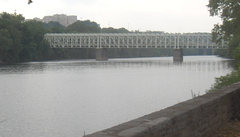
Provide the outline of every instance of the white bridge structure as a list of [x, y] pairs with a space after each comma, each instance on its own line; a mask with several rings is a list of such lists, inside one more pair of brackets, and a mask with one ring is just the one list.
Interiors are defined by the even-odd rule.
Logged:
[[51, 48], [174, 48], [172, 49], [181, 48], [198, 48], [202, 49], [206, 48], [210, 49], [217, 48], [226, 48], [227, 46], [226, 42], [223, 41], [221, 45], [217, 45], [211, 41], [212, 37], [210, 33], [202, 34], [193, 33], [183, 34], [168, 34], [162, 33], [164, 34], [144, 33], [46, 33], [45, 36], [49, 43]]
[[227, 43], [223, 40], [221, 45], [216, 45], [212, 40], [212, 35], [209, 33], [193, 33], [179, 34], [175, 34], [161, 33], [163, 34], [155, 33], [46, 33], [45, 38], [49, 43], [51, 48], [96, 48], [97, 50], [96, 59], [98, 59], [98, 54], [100, 60], [107, 58], [107, 48], [165, 48], [180, 49], [179, 53], [182, 57], [182, 49], [188, 48], [203, 49], [222, 49], [227, 48]]

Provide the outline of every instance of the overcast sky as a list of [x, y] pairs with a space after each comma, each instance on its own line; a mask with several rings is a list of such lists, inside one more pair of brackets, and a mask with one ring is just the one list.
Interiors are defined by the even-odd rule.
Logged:
[[211, 32], [213, 25], [217, 23], [221, 23], [221, 19], [218, 17], [210, 17], [208, 9], [206, 6], [209, 0], [31, 0], [34, 2], [29, 5], [27, 4], [28, 0], [0, 0], [0, 8], [1, 12], [15, 13], [14, 12], [15, 9], [18, 14], [22, 14], [26, 19], [30, 19], [35, 17], [42, 18], [47, 15], [60, 14], [77, 15], [78, 20], [84, 20], [88, 19], [97, 22], [102, 27], [108, 27], [119, 28], [123, 27], [130, 30], [137, 30], [144, 31], [148, 30], [157, 31], [163, 31], [172, 33], [181, 32], [179, 33], [196, 32]]

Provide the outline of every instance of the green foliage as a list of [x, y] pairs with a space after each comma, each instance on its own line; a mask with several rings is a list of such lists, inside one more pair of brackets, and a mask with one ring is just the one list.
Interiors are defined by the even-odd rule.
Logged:
[[53, 28], [53, 27], [66, 28], [58, 22], [51, 21], [47, 23], [44, 23], [44, 25], [46, 28], [47, 29]]
[[4, 11], [1, 15], [0, 13], [0, 35], [2, 36], [0, 39], [1, 42], [0, 47], [0, 53], [2, 53], [0, 56], [1, 61], [10, 62], [14, 62], [19, 61], [18, 55], [22, 48], [21, 39], [21, 34], [22, 24], [21, 22], [25, 19], [20, 15], [12, 15], [5, 12]]
[[45, 28], [48, 30], [48, 33], [64, 33], [64, 29], [65, 27], [58, 22], [54, 22], [52, 21], [48, 23], [44, 23]]
[[44, 27], [42, 22], [32, 21], [24, 22], [24, 17], [21, 16], [23, 15], [9, 14], [5, 12], [4, 12], [0, 14], [0, 61], [7, 62], [31, 61], [36, 60], [46, 60], [47, 58], [47, 52], [49, 47], [47, 42], [44, 39], [44, 34], [46, 33], [46, 29]]
[[23, 41], [23, 48], [21, 52], [19, 53], [20, 61], [24, 61], [41, 60], [46, 60], [47, 58], [46, 52], [47, 52], [49, 47], [47, 42], [45, 42], [44, 37], [44, 35], [47, 31], [44, 26], [42, 22], [37, 21], [33, 20], [34, 21], [28, 21], [23, 23], [24, 27], [25, 26], [22, 32], [23, 33], [22, 37]]
[[223, 22], [222, 26], [218, 24], [213, 28], [217, 30], [214, 32], [218, 32], [220, 34], [224, 34], [224, 36], [222, 36], [229, 40], [232, 34], [236, 34], [240, 33], [238, 32], [240, 25], [239, 26], [240, 12], [240, 4], [238, 0], [209, 0], [209, 4], [207, 5], [209, 9], [211, 17], [212, 16], [219, 16], [222, 18]]
[[215, 24], [215, 25], [212, 31], [213, 41], [217, 43], [217, 44], [221, 44], [222, 40], [230, 41], [229, 42], [228, 51], [225, 56], [231, 57], [235, 56], [233, 55], [234, 53], [233, 52], [239, 45], [240, 41], [239, 37], [240, 31], [239, 33], [240, 27], [240, 4], [239, 0], [209, 0], [209, 4], [207, 5], [211, 16], [220, 16], [222, 19], [222, 24]]
[[[216, 24], [213, 29], [212, 31], [213, 41], [218, 44], [219, 44], [224, 40], [228, 41], [228, 50], [227, 51], [220, 53], [227, 57], [233, 57], [240, 63], [240, 12], [240, 4], [239, 0], [209, 0], [209, 4], [207, 5], [209, 9], [211, 17], [212, 16], [220, 16], [222, 19], [222, 24]], [[238, 63], [239, 68], [238, 71], [233, 71], [225, 76], [221, 76], [221, 77], [215, 79], [215, 84], [206, 92], [209, 92], [225, 87], [234, 83], [240, 81], [240, 64], [239, 64]]]
[[230, 54], [229, 56], [228, 51], [227, 49], [216, 49], [214, 53], [214, 54], [219, 56], [222, 57], [229, 58]]
[[52, 28], [48, 29], [48, 33], [64, 33], [64, 28], [63, 28], [56, 26], [54, 27], [50, 27]]
[[129, 33], [129, 31], [127, 29], [123, 28], [116, 29], [111, 27], [107, 28], [103, 28], [101, 29], [101, 33]]
[[233, 71], [225, 76], [220, 76], [222, 77], [215, 78], [215, 82], [211, 87], [210, 89], [206, 91], [207, 93], [210, 92], [214, 91], [218, 89], [220, 89], [232, 84], [237, 82], [240, 81], [240, 69], [239, 67], [238, 71]]
[[1, 61], [7, 58], [7, 53], [11, 46], [12, 46], [13, 42], [10, 35], [9, 31], [6, 29], [0, 29], [0, 59]]
[[101, 30], [96, 23], [87, 21], [78, 21], [74, 23], [65, 28], [65, 32], [68, 33], [100, 33]]
[[84, 20], [86, 21], [82, 21], [85, 25], [93, 27], [99, 27], [99, 26], [96, 22], [92, 22], [89, 20]]

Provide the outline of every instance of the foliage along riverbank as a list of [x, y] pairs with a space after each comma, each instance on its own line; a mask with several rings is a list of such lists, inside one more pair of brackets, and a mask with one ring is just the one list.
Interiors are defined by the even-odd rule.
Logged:
[[[67, 27], [62, 26], [57, 22], [53, 22], [45, 23], [33, 20], [29, 21], [25, 21], [25, 18], [21, 15], [11, 14], [4, 12], [0, 14], [0, 62], [20, 62], [37, 61], [50, 60], [73, 59], [91, 59], [95, 58], [95, 49], [65, 49], [49, 48], [48, 42], [44, 38], [44, 33], [133, 33], [124, 28], [114, 29], [116, 28], [100, 28], [96, 22], [92, 22], [88, 20], [82, 21], [78, 21], [72, 24]], [[143, 48], [141, 49], [109, 49], [109, 58], [118, 58], [141, 57], [150, 57], [169, 56], [173, 55], [173, 49], [149, 49]], [[184, 49], [184, 55], [203, 55], [204, 50], [200, 49]], [[208, 55], [213, 54], [211, 49], [206, 51]]]
[[232, 84], [236, 82], [240, 81], [240, 30], [240, 3], [237, 1], [229, 1], [213, 0], [209, 0], [209, 4], [207, 6], [209, 10], [211, 16], [219, 16], [222, 20], [222, 24], [215, 24], [213, 29], [212, 30], [213, 41], [218, 44], [221, 44], [222, 40], [228, 41], [228, 50], [226, 51], [218, 51], [220, 56], [234, 58], [238, 63], [238, 70], [234, 71], [229, 74], [220, 77], [215, 79], [216, 82], [212, 86], [207, 92], [210, 92], [224, 87]]

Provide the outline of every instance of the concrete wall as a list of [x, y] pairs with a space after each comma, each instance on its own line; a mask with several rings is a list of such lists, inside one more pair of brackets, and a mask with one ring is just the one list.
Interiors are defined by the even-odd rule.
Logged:
[[240, 110], [240, 82], [232, 85], [223, 89], [210, 93], [204, 95], [181, 103], [175, 105], [167, 108], [133, 120], [116, 126], [108, 129], [85, 136], [86, 137], [199, 137], [203, 136], [214, 129], [227, 122], [230, 118], [235, 117], [239, 114]]

